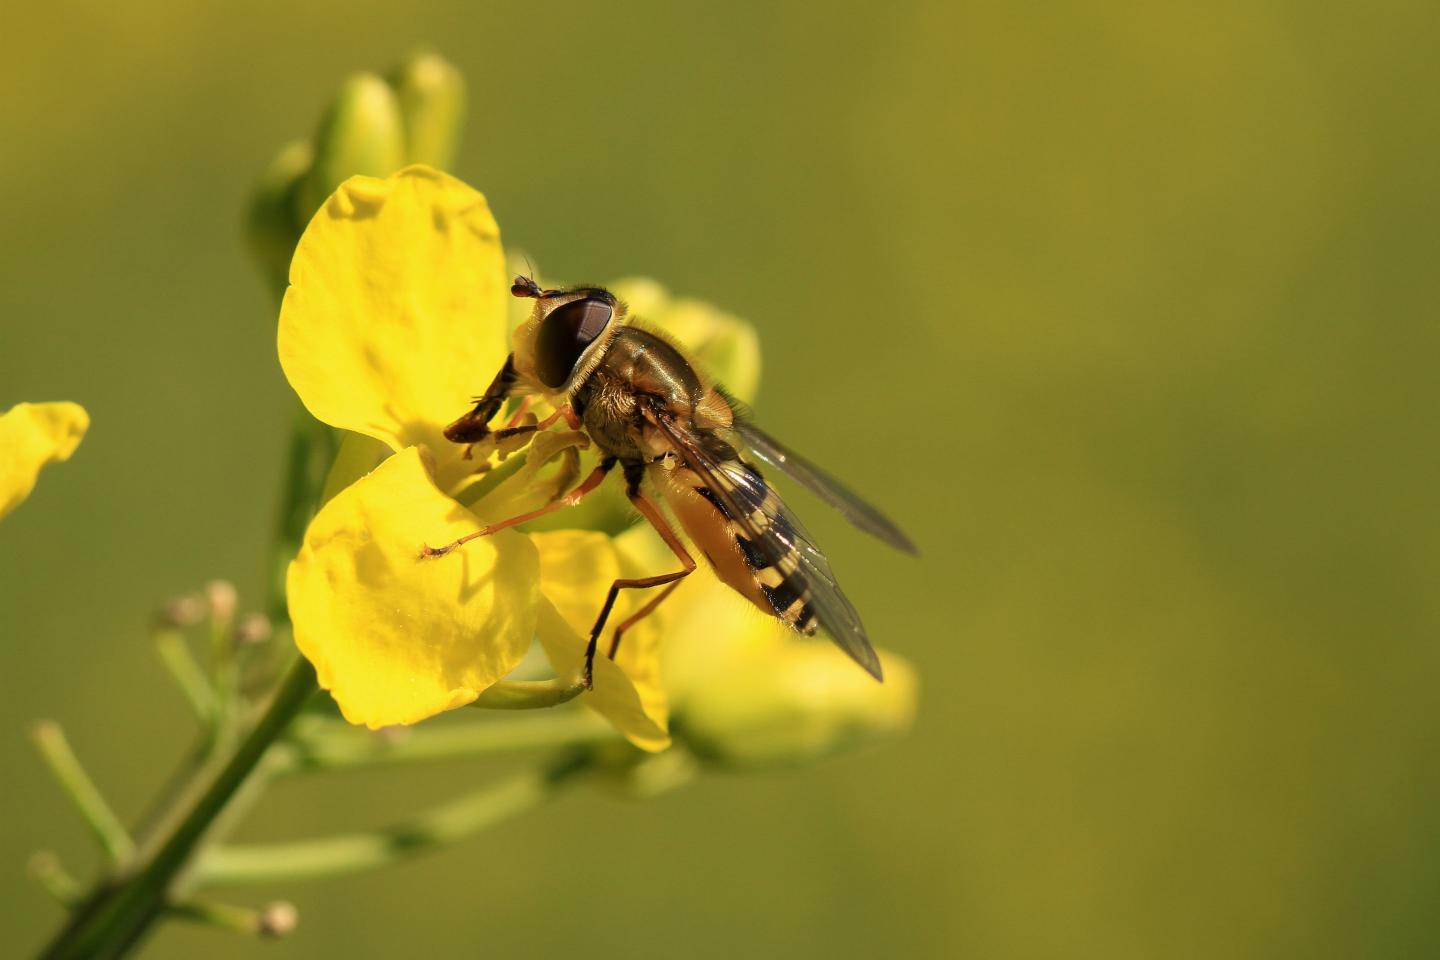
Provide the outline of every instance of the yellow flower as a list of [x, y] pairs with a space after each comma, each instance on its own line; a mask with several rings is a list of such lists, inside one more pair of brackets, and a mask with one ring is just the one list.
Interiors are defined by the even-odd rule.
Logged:
[[51, 463], [67, 460], [78, 446], [89, 426], [89, 415], [82, 406], [71, 402], [19, 403], [0, 417], [0, 519], [22, 504], [33, 489], [41, 469]]
[[[537, 635], [561, 675], [579, 664], [592, 618], [620, 564], [609, 539], [599, 534], [557, 534], [532, 538], [510, 529], [471, 542], [447, 557], [421, 559], [422, 546], [443, 544], [515, 514], [516, 490], [537, 486], [541, 463], [555, 455], [564, 468], [566, 440], [548, 434], [534, 440], [545, 448], [510, 481], [473, 498], [477, 464], [442, 436], [443, 427], [470, 407], [506, 358], [508, 283], [499, 232], [483, 196], [456, 179], [426, 167], [410, 167], [386, 179], [351, 177], [323, 204], [297, 245], [280, 317], [278, 347], [284, 373], [310, 413], [348, 433], [326, 489], [330, 498], [312, 522], [286, 581], [296, 642], [349, 721], [375, 727], [412, 722], [472, 701], [516, 667]], [[620, 664], [596, 661], [595, 690], [584, 698], [638, 745], [657, 750], [668, 744], [666, 713], [651, 642], [641, 633], [621, 651]]]
[[[280, 320], [279, 350], [285, 374], [312, 414], [347, 433], [327, 484], [326, 499], [289, 571], [288, 590], [296, 641], [349, 720], [374, 727], [415, 721], [472, 701], [514, 669], [537, 639], [559, 676], [578, 673], [591, 624], [611, 581], [667, 569], [674, 561], [648, 526], [625, 529], [629, 507], [601, 492], [581, 507], [551, 515], [528, 535], [510, 529], [471, 542], [446, 558], [420, 559], [422, 545], [447, 543], [548, 501], [573, 486], [595, 454], [583, 437], [561, 430], [537, 435], [524, 462], [493, 471], [442, 436], [443, 427], [464, 411], [505, 359], [507, 330], [522, 318], [513, 310], [497, 228], [482, 195], [443, 173], [413, 166], [387, 179], [351, 178], [321, 207], [296, 249]], [[887, 683], [878, 685], [831, 645], [799, 638], [704, 572], [685, 581], [659, 612], [630, 629], [616, 659], [596, 658], [594, 690], [584, 700], [646, 751], [666, 748], [672, 701], [692, 751], [711, 761], [739, 767], [803, 762], [909, 726], [915, 703], [914, 671], [901, 659], [884, 653]], [[625, 280], [613, 286], [643, 320], [670, 333], [741, 399], [750, 400], [758, 382], [759, 348], [750, 326], [705, 304], [674, 298], [651, 280]], [[624, 591], [610, 620], [618, 624], [650, 598], [640, 591]]]

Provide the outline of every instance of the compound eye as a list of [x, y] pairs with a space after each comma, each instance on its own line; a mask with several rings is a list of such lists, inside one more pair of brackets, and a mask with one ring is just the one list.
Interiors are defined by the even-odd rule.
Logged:
[[569, 377], [584, 351], [605, 329], [613, 315], [613, 304], [596, 297], [584, 297], [558, 307], [547, 316], [540, 329], [536, 346], [536, 371], [542, 383], [553, 389], [560, 387]]

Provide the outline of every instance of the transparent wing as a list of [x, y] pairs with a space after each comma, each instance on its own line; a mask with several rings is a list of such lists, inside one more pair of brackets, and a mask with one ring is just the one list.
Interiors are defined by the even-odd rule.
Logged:
[[839, 647], [877, 680], [883, 679], [881, 664], [867, 637], [858, 613], [843, 593], [824, 554], [767, 482], [722, 442], [725, 451], [716, 450], [657, 411], [651, 418], [666, 435], [683, 463], [696, 474], [714, 494], [725, 514], [743, 533], [756, 553], [785, 576], [783, 583], [793, 583], [818, 623]]
[[903, 531], [876, 508], [814, 463], [791, 450], [746, 419], [737, 411], [733, 429], [757, 458], [783, 472], [818, 496], [859, 529], [879, 539], [888, 545], [909, 554], [918, 555], [918, 548]]

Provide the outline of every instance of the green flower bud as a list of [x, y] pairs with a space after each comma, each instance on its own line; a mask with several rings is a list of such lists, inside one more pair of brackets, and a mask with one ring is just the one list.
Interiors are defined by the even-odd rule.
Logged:
[[429, 52], [420, 52], [411, 56], [392, 73], [391, 82], [397, 96], [406, 139], [406, 159], [408, 163], [420, 163], [443, 169], [451, 169], [463, 127], [465, 100], [465, 84], [460, 72], [444, 58]]
[[673, 746], [658, 753], [645, 752], [627, 743], [619, 742], [591, 748], [591, 761], [594, 771], [590, 783], [614, 796], [632, 800], [647, 800], [683, 787], [692, 782], [700, 770], [696, 757], [681, 746]]
[[674, 732], [703, 760], [733, 769], [804, 765], [907, 730], [912, 723], [916, 707], [917, 685], [914, 670], [907, 662], [889, 654], [884, 658], [885, 680], [879, 684], [838, 651], [823, 642], [787, 639], [778, 644], [756, 644], [708, 673], [704, 682], [690, 685], [677, 709]]
[[296, 214], [299, 223], [307, 223], [326, 198], [345, 180], [353, 175], [388, 176], [405, 164], [404, 135], [398, 100], [394, 92], [384, 80], [372, 73], [358, 73], [347, 79], [319, 127], [315, 141], [315, 162], [298, 192]]
[[246, 238], [251, 254], [269, 282], [277, 292], [284, 291], [290, 260], [303, 227], [296, 217], [297, 193], [311, 166], [313, 152], [309, 143], [295, 140], [281, 149], [255, 186], [247, 212], [245, 228]]

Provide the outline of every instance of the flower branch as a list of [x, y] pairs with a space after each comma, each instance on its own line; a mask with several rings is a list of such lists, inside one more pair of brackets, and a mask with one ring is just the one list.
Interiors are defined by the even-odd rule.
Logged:
[[[473, 400], [475, 377], [508, 364], [511, 301], [499, 231], [482, 194], [437, 168], [445, 166], [457, 140], [464, 87], [452, 66], [422, 53], [386, 77], [363, 73], [347, 80], [312, 142], [286, 146], [257, 187], [247, 225], [254, 254], [280, 305], [279, 361], [297, 397], [261, 615], [237, 618], [235, 590], [221, 581], [171, 604], [154, 632], [156, 652], [201, 726], [201, 736], [133, 834], [117, 819], [53, 722], [31, 731], [38, 750], [112, 862], [85, 892], [53, 854], [36, 854], [29, 872], [70, 913], [43, 957], [123, 957], [166, 917], [267, 937], [293, 929], [296, 910], [284, 901], [254, 908], [194, 899], [194, 888], [325, 877], [379, 867], [465, 839], [542, 804], [592, 772], [636, 798], [676, 789], [709, 764], [735, 768], [805, 762], [909, 724], [914, 685], [903, 663], [887, 662], [888, 684], [879, 689], [834, 650], [797, 646], [779, 624], [756, 622], [717, 581], [692, 583], [661, 614], [635, 623], [622, 646], [596, 661], [593, 691], [579, 680], [597, 600], [616, 581], [645, 575], [671, 559], [648, 530], [624, 531], [631, 518], [619, 500], [480, 537], [490, 524], [564, 497], [593, 456], [585, 433], [541, 432], [511, 461], [519, 443], [466, 446], [449, 441], [445, 426]], [[550, 760], [385, 827], [293, 842], [224, 844], [225, 837], [275, 777], [514, 754], [541, 750]], [[747, 398], [758, 375], [758, 346], [749, 325], [645, 281], [626, 281], [614, 289]], [[63, 404], [0, 416], [0, 453], [24, 440], [35, 469], [68, 456], [89, 418]], [[474, 541], [442, 562], [419, 561], [422, 544]], [[0, 515], [29, 493], [33, 470], [12, 490], [0, 489]], [[638, 612], [646, 599], [628, 590], [615, 604], [620, 621]], [[462, 711], [422, 728], [410, 725], [466, 704], [508, 716]], [[348, 724], [310, 706], [323, 687]], [[198, 657], [184, 628], [209, 625]], [[670, 749], [672, 705], [686, 736]]]
[[258, 937], [282, 937], [294, 930], [299, 916], [294, 906], [286, 901], [276, 901], [258, 909], [200, 900], [188, 900], [166, 907], [166, 917], [202, 924]]
[[195, 658], [180, 631], [176, 627], [165, 626], [156, 630], [153, 640], [157, 652], [171, 679], [208, 735], [216, 720], [216, 698], [203, 669]]
[[134, 845], [127, 831], [79, 762], [58, 724], [51, 721], [37, 721], [30, 729], [31, 738], [42, 758], [88, 826], [111, 863], [123, 863], [134, 855]]
[[291, 740], [277, 750], [273, 770], [277, 777], [317, 771], [342, 770], [468, 759], [564, 747], [578, 747], [621, 741], [613, 728], [588, 711], [569, 710], [515, 718], [478, 720], [439, 726], [397, 729], [393, 733], [363, 734], [350, 725], [319, 718], [308, 720]]
[[384, 866], [464, 839], [535, 807], [554, 796], [559, 789], [576, 781], [592, 764], [589, 753], [573, 752], [546, 766], [481, 789], [399, 823], [373, 830], [289, 843], [220, 846], [209, 849], [199, 859], [195, 878], [199, 885], [252, 885], [338, 875]]

